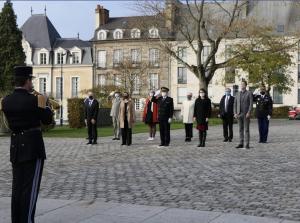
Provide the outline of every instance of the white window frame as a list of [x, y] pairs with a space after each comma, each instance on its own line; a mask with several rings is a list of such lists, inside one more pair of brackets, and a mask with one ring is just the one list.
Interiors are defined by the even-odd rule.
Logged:
[[67, 51], [64, 49], [60, 47], [60, 49], [59, 47], [56, 51], [55, 49], [55, 63], [56, 65], [60, 65], [61, 63], [58, 63], [58, 54], [64, 54], [64, 56], [62, 56], [62, 60], [62, 64], [66, 64]]
[[[47, 49], [43, 48], [38, 52], [38, 64], [41, 65], [47, 65], [49, 60], [49, 51]], [[42, 63], [41, 58], [41, 54], [46, 54], [46, 63]]]
[[[44, 95], [47, 93], [47, 78], [45, 77], [40, 77], [38, 78], [39, 86], [39, 92]], [[44, 81], [43, 85], [44, 91], [41, 89], [41, 82], [42, 78]]]
[[136, 39], [140, 38], [141, 37], [141, 33], [140, 29], [136, 28], [133, 28], [131, 31], [131, 38]]
[[[114, 67], [118, 67], [120, 64], [121, 63], [123, 62], [123, 50], [121, 49], [115, 49], [113, 52], [113, 65]], [[119, 53], [116, 55], [116, 54], [118, 51]]]
[[149, 73], [149, 90], [157, 90], [159, 87], [159, 80], [158, 73]]
[[149, 37], [152, 38], [159, 38], [159, 32], [157, 28], [151, 28], [149, 31]]
[[[71, 86], [70, 90], [71, 88], [71, 98], [74, 98], [79, 97], [80, 89], [80, 77], [78, 76], [71, 76], [71, 82], [70, 80]], [[77, 78], [77, 95], [75, 96], [73, 96], [73, 78]]]
[[120, 74], [114, 74], [113, 78], [113, 82], [114, 86], [117, 86], [115, 87], [120, 86], [122, 85], [122, 83], [121, 79]]
[[141, 63], [141, 49], [139, 48], [135, 48], [137, 49], [131, 49], [131, 60], [132, 64], [137, 64]]
[[[73, 47], [70, 51], [71, 56], [70, 59], [70, 64], [81, 64], [82, 62], [82, 51], [81, 49], [77, 47]], [[78, 54], [78, 63], [74, 63], [74, 54]]]
[[[181, 103], [185, 100], [187, 93], [187, 88], [185, 87], [178, 87], [177, 90], [177, 104], [183, 104]], [[183, 90], [184, 93], [181, 95], [179, 93], [180, 90]]]
[[[62, 78], [59, 76], [58, 75], [55, 79], [55, 93], [56, 99], [61, 99], [61, 90], [65, 89], [64, 88], [64, 84], [63, 77]], [[62, 81], [60, 83], [62, 86], [57, 86], [57, 81], [58, 79]], [[59, 87], [59, 92], [57, 91], [58, 87]]]
[[113, 33], [114, 40], [115, 39], [123, 39], [123, 30], [121, 29], [116, 29]]
[[134, 100], [134, 104], [136, 112], [137, 111], [142, 110], [142, 106], [141, 99], [137, 98], [135, 99]]
[[[97, 53], [97, 67], [100, 68], [106, 68], [107, 64], [106, 65], [107, 61], [107, 51], [105, 50], [98, 50]], [[102, 62], [101, 59], [101, 58], [104, 58]], [[103, 53], [103, 55], [100, 54]]]
[[97, 39], [100, 40], [106, 40], [107, 38], [107, 30], [100, 30], [97, 34]]
[[159, 49], [155, 48], [150, 48], [149, 51], [149, 65], [155, 67], [159, 67], [160, 55], [160, 53]]
[[106, 84], [107, 78], [106, 80], [106, 75], [104, 74], [99, 74], [98, 77], [98, 85], [101, 86], [105, 86]]

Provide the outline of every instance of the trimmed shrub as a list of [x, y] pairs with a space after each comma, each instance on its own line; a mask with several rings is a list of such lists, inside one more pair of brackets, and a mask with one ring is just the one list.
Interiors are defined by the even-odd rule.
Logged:
[[85, 127], [84, 116], [84, 99], [80, 98], [70, 98], [72, 99], [68, 99], [68, 119], [70, 128], [81, 128]]
[[273, 107], [273, 113], [272, 118], [288, 118], [288, 112], [290, 108], [290, 106], [283, 106], [279, 107]]

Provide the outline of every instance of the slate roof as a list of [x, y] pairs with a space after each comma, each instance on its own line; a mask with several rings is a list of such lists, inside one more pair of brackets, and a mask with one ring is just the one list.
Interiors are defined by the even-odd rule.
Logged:
[[83, 47], [92, 47], [92, 44], [90, 42], [81, 40], [77, 38], [59, 38], [58, 40], [57, 38], [54, 44], [53, 48], [57, 48], [61, 47], [65, 49], [69, 49], [74, 47], [75, 46], [80, 48]]
[[33, 48], [45, 48], [50, 50], [55, 42], [57, 38], [61, 38], [60, 34], [58, 32], [53, 25], [46, 15], [42, 14], [35, 14], [37, 15], [33, 15], [22, 25], [21, 30], [25, 38], [30, 44]]

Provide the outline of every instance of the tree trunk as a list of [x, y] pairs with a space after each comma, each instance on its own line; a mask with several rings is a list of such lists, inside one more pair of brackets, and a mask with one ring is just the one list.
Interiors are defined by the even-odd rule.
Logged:
[[208, 85], [205, 77], [199, 76], [199, 90], [202, 89], [204, 89], [207, 93], [208, 91]]

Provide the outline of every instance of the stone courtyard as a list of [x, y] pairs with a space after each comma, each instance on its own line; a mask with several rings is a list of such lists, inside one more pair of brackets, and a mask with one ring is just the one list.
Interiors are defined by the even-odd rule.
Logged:
[[[256, 123], [253, 119], [251, 126], [251, 150], [240, 150], [233, 148], [238, 144], [237, 125], [234, 126], [234, 139], [232, 143], [223, 143], [222, 126], [209, 127], [206, 148], [197, 148], [197, 137], [190, 143], [185, 143], [183, 130], [172, 130], [172, 139], [170, 147], [158, 148], [159, 140], [147, 141], [147, 134], [139, 134], [133, 135], [133, 145], [129, 147], [125, 146], [120, 146], [120, 142], [112, 141], [110, 137], [100, 138], [97, 146], [87, 146], [85, 139], [46, 138], [47, 155], [41, 187], [40, 198], [48, 199], [75, 200], [94, 202], [112, 202], [126, 204], [157, 206], [188, 209], [279, 218], [287, 220], [300, 220], [300, 121], [271, 120], [269, 144], [258, 144], [258, 132]], [[11, 166], [9, 162], [9, 138], [0, 138], [0, 198], [9, 197], [11, 192]]]

